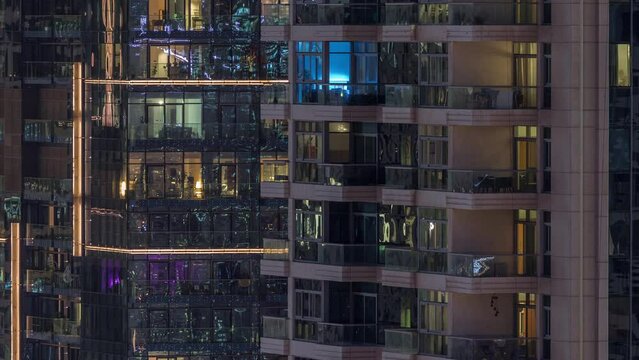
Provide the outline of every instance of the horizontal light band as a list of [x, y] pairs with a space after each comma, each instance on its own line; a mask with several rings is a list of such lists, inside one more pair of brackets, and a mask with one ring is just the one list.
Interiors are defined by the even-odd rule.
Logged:
[[148, 80], [126, 80], [104, 79], [88, 79], [84, 80], [86, 84], [105, 85], [116, 85], [139, 86], [268, 86], [282, 84], [288, 84], [289, 80], [168, 80], [164, 79]]
[[116, 253], [132, 255], [201, 255], [224, 254], [288, 254], [288, 249], [274, 249], [252, 248], [226, 249], [174, 249], [163, 248], [153, 249], [132, 249], [109, 247], [95, 246], [87, 245], [84, 250]]

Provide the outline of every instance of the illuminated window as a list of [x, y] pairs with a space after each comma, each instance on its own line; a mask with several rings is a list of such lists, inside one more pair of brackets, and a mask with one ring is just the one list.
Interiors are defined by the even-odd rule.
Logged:
[[630, 86], [630, 78], [631, 74], [630, 65], [630, 44], [610, 44], [610, 82], [611, 86], [626, 87]]

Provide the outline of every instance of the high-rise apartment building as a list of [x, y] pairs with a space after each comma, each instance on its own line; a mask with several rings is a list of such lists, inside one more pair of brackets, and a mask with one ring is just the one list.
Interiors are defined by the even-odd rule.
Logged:
[[0, 289], [0, 359], [61, 360], [288, 360], [377, 359], [397, 360], [570, 359], [632, 359], [639, 356], [639, 309], [634, 294], [635, 138], [635, 15], [639, 7], [631, 1], [564, 2], [556, 0], [423, 1], [193, 0], [0, 0]]
[[631, 169], [633, 68], [631, 36], [637, 7], [630, 2], [509, 1], [439, 2], [428, 1], [332, 2], [291, 2], [289, 24], [284, 33], [289, 42], [290, 86], [289, 104], [276, 105], [289, 120], [289, 181], [279, 186], [289, 199], [289, 240], [263, 242], [290, 249], [287, 257], [261, 260], [261, 273], [289, 278], [288, 316], [264, 317], [261, 352], [297, 359], [585, 359], [630, 359], [639, 356], [636, 344], [637, 318], [632, 293]]

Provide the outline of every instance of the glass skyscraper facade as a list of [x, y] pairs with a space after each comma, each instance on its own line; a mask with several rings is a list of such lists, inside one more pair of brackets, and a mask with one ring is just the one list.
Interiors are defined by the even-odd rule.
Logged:
[[[279, 312], [286, 306], [287, 280], [260, 276], [259, 262], [263, 236], [280, 237], [286, 232], [287, 201], [260, 198], [260, 160], [286, 150], [286, 138], [276, 133], [286, 130], [286, 122], [263, 127], [260, 115], [261, 85], [199, 85], [195, 80], [279, 80], [287, 78], [287, 43], [260, 40], [260, 3], [252, 1], [103, 1], [90, 13], [88, 58], [93, 59], [84, 68], [86, 79], [151, 80], [148, 84], [86, 84], [85, 120], [89, 166], [86, 170], [85, 226], [87, 245], [100, 249], [85, 253], [86, 291], [100, 296], [83, 297], [83, 337], [99, 346], [82, 349], [87, 359], [103, 353], [124, 354], [130, 359], [260, 359], [259, 343], [262, 313]], [[131, 250], [110, 253], [111, 248]]]

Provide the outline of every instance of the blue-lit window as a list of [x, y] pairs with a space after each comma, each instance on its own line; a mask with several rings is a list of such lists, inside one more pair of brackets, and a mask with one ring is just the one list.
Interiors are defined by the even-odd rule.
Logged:
[[[378, 64], [377, 43], [355, 42], [341, 42], [328, 42], [323, 44], [319, 42], [298, 42], [296, 46], [297, 52], [297, 103], [321, 103], [333, 105], [372, 105], [377, 102]], [[329, 63], [324, 67], [322, 61]]]
[[322, 81], [323, 77], [322, 60], [322, 51], [323, 47], [321, 42], [299, 42], [297, 45], [298, 58], [297, 59], [297, 78], [298, 82], [317, 82]]
[[351, 50], [351, 42], [329, 42], [329, 83], [334, 84], [345, 84], [350, 83], [351, 75], [351, 60], [350, 56]]

